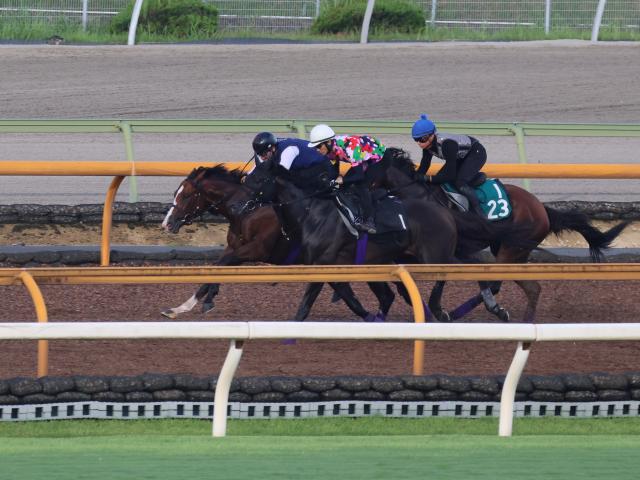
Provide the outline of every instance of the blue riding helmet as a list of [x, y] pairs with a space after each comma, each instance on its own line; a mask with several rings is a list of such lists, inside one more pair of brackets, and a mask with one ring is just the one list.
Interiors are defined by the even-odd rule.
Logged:
[[421, 138], [426, 135], [429, 135], [435, 133], [436, 129], [435, 123], [428, 119], [427, 114], [421, 114], [420, 119], [415, 122], [412, 128], [412, 136], [415, 141]]

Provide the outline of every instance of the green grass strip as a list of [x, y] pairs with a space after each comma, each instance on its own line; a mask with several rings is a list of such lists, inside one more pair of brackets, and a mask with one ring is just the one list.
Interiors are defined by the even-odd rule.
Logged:
[[640, 468], [640, 418], [584, 419], [515, 419], [513, 438], [497, 437], [497, 419], [395, 419], [375, 417], [331, 419], [229, 421], [227, 438], [211, 438], [211, 421], [205, 420], [91, 420], [0, 423], [0, 479], [45, 478], [49, 480], [73, 478], [91, 480], [207, 478], [234, 479], [257, 478], [263, 479], [302, 478], [308, 480], [332, 478], [367, 479], [463, 479], [486, 480], [568, 479], [636, 479]]
[[[464, 419], [452, 418], [434, 418], [412, 419], [370, 417], [366, 418], [320, 418], [293, 420], [229, 420], [227, 428], [227, 436], [350, 436], [383, 435], [387, 436], [436, 435], [498, 435], [498, 420], [494, 418]], [[35, 438], [48, 437], [55, 438], [139, 435], [211, 436], [212, 420], [167, 419], [163, 420], [71, 420], [24, 422], [0, 422], [0, 438]], [[514, 436], [553, 435], [640, 435], [640, 418], [563, 419], [559, 418], [516, 418], [514, 422]]]
[[640, 461], [637, 451], [640, 443], [637, 436], [621, 435], [526, 436], [503, 438], [492, 435], [299, 436], [234, 436], [216, 439], [205, 436], [164, 436], [132, 435], [126, 436], [70, 438], [4, 438], [0, 440], [0, 477], [8, 479], [34, 478], [61, 479], [198, 479], [202, 478], [231, 479], [259, 478], [264, 479], [303, 478], [307, 480], [334, 478], [357, 479], [472, 479], [476, 480], [529, 479], [592, 479], [613, 478], [617, 480], [636, 479]]

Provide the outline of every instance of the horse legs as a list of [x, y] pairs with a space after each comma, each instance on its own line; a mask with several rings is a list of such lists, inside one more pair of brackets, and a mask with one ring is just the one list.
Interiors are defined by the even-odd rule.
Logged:
[[515, 282], [523, 291], [527, 297], [527, 304], [523, 318], [523, 322], [532, 323], [535, 321], [535, 315], [538, 301], [541, 291], [541, 287], [540, 283], [534, 280], [521, 280]]
[[220, 284], [216, 283], [212, 283], [214, 284], [210, 284], [204, 285], [209, 288], [207, 288], [207, 293], [202, 306], [202, 313], [205, 314], [209, 312], [213, 309], [214, 305], [214, 298], [219, 292]]
[[348, 283], [337, 282], [330, 282], [329, 284], [340, 296], [346, 303], [350, 310], [365, 321], [375, 321], [375, 315], [373, 315], [366, 310], [355, 296], [353, 291]]
[[375, 317], [374, 321], [380, 322], [384, 322], [391, 306], [395, 298], [395, 295], [389, 286], [386, 282], [367, 282], [370, 289], [376, 296], [379, 302], [379, 309]]
[[508, 322], [510, 319], [510, 315], [507, 310], [499, 305], [494, 297], [500, 290], [502, 282], [488, 282], [479, 282], [481, 290], [480, 296], [487, 310], [498, 318], [501, 322]]
[[295, 320], [298, 321], [302, 321], [307, 318], [310, 312], [311, 308], [318, 296], [322, 289], [324, 284], [320, 282], [310, 283], [308, 284], [304, 294], [300, 305], [296, 313]]
[[209, 290], [211, 284], [202, 284], [199, 288], [194, 295], [192, 295], [189, 299], [179, 306], [162, 311], [160, 314], [170, 319], [176, 319], [179, 314], [191, 311], [197, 304], [205, 295]]
[[446, 323], [451, 322], [451, 319], [449, 313], [443, 310], [441, 304], [441, 300], [444, 288], [446, 281], [436, 281], [429, 298], [428, 304], [428, 308], [437, 321]]

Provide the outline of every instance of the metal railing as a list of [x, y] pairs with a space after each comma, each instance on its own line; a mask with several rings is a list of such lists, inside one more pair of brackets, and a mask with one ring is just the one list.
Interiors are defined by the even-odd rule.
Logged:
[[[503, 280], [640, 280], [640, 264], [524, 264], [440, 265], [296, 266], [226, 267], [93, 267], [73, 268], [64, 267], [48, 268], [0, 268], [0, 285], [24, 285], [32, 298], [39, 323], [48, 323], [46, 304], [39, 286], [49, 284], [59, 285], [112, 284], [178, 284], [201, 283], [271, 283], [300, 282], [380, 282], [401, 281], [409, 292], [415, 323], [425, 323], [425, 314], [422, 299], [415, 281]], [[46, 376], [48, 372], [48, 346], [44, 339], [38, 343], [38, 376]], [[413, 375], [421, 375], [424, 370], [424, 342], [416, 341], [414, 345]]]
[[230, 339], [230, 347], [218, 378], [215, 391], [212, 430], [213, 437], [222, 437], [226, 435], [227, 409], [231, 384], [241, 358], [245, 341], [264, 339], [293, 338], [322, 339], [372, 339], [425, 341], [430, 340], [471, 340], [517, 341], [517, 347], [505, 378], [501, 394], [498, 435], [506, 437], [512, 435], [515, 397], [518, 383], [527, 362], [531, 346], [534, 342], [567, 341], [640, 340], [640, 323], [602, 324], [472, 324], [372, 324], [333, 322], [329, 323], [299, 322], [181, 322], [177, 323], [155, 322], [81, 322], [43, 325], [39, 323], [0, 323], [0, 339], [20, 340], [25, 339], [38, 339], [43, 342], [52, 339], [131, 339], [188, 338]]

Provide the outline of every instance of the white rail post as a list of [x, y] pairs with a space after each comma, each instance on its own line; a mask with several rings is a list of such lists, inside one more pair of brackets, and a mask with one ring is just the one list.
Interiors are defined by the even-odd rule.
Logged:
[[136, 32], [140, 13], [142, 5], [144, 0], [136, 0], [132, 13], [129, 30], [128, 37], [128, 45], [135, 45]]
[[550, 27], [551, 7], [551, 0], [545, 0], [545, 17], [544, 21], [545, 27], [545, 35], [548, 35], [550, 31]]
[[214, 399], [213, 432], [213, 437], [223, 437], [226, 435], [227, 413], [228, 401], [231, 383], [234, 377], [235, 372], [239, 364], [242, 354], [243, 341], [232, 340], [217, 382]]
[[430, 23], [432, 28], [435, 27], [435, 23], [437, 8], [437, 0], [432, 0], [431, 16]]
[[594, 18], [591, 39], [592, 44], [598, 41], [599, 32], [606, 3], [606, 0], [599, 0], [595, 16]]
[[512, 432], [513, 418], [514, 414], [513, 409], [516, 391], [518, 382], [524, 368], [529, 355], [530, 346], [530, 342], [518, 342], [517, 349], [505, 379], [501, 395], [499, 425], [499, 436], [511, 436]]
[[371, 17], [374, 8], [375, 0], [368, 0], [367, 6], [365, 12], [361, 33], [360, 44], [366, 44], [368, 40], [368, 35]]
[[88, 0], [83, 0], [82, 9], [82, 25], [83, 31], [85, 31], [86, 33], [88, 21]]

